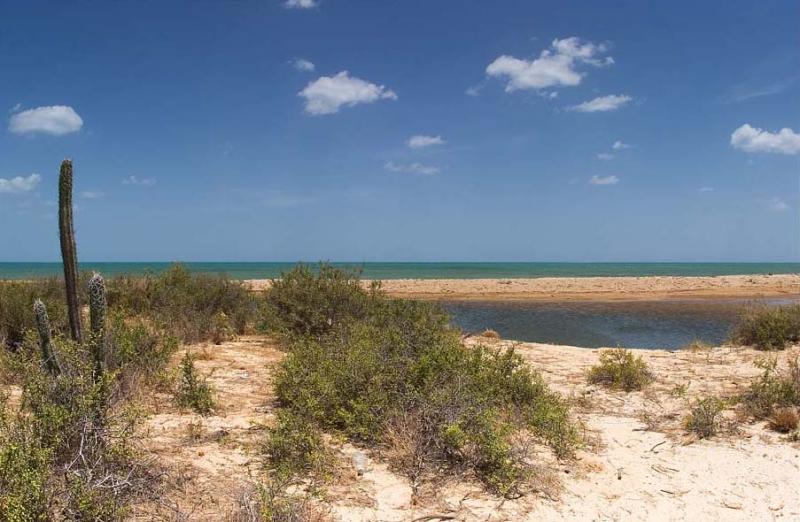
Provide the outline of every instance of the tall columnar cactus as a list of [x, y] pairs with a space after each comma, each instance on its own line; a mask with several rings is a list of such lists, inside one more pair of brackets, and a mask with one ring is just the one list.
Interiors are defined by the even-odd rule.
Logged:
[[88, 284], [90, 312], [91, 336], [91, 345], [95, 368], [95, 380], [101, 379], [106, 353], [106, 327], [107, 303], [105, 282], [102, 276], [98, 273], [94, 273]]
[[59, 231], [66, 290], [66, 297], [71, 337], [76, 342], [81, 342], [81, 324], [80, 307], [77, 290], [78, 271], [76, 246], [74, 233], [72, 200], [73, 172], [71, 160], [66, 159], [61, 163], [59, 181]]
[[45, 368], [54, 376], [60, 374], [60, 369], [52, 343], [49, 319], [46, 307], [40, 299], [36, 299], [33, 306], [38, 331], [40, 339], [41, 356]]

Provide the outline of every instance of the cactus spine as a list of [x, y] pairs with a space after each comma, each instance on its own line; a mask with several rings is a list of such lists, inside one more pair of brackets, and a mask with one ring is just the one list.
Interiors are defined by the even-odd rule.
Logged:
[[61, 164], [59, 179], [59, 233], [64, 272], [66, 292], [66, 297], [71, 337], [76, 342], [81, 342], [81, 325], [80, 308], [77, 291], [78, 274], [76, 245], [74, 233], [72, 201], [73, 177], [72, 161], [66, 158]]
[[102, 276], [98, 273], [94, 273], [89, 282], [88, 288], [89, 293], [90, 316], [92, 351], [95, 368], [95, 381], [99, 380], [102, 376], [103, 368], [106, 356], [106, 327], [107, 303], [105, 282]]
[[38, 331], [40, 339], [41, 356], [44, 366], [51, 375], [55, 376], [60, 373], [60, 369], [53, 347], [51, 340], [51, 330], [47, 310], [45, 305], [40, 299], [36, 299], [33, 306]]

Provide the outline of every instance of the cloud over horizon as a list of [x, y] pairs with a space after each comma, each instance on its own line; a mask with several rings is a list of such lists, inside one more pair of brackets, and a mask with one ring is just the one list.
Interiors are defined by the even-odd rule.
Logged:
[[800, 134], [796, 133], [791, 128], [784, 128], [774, 133], [758, 128], [753, 127], [748, 124], [743, 124], [732, 133], [730, 141], [731, 146], [749, 153], [770, 153], [791, 155], [800, 153]]
[[9, 131], [15, 134], [28, 134], [41, 133], [59, 136], [79, 131], [83, 125], [83, 120], [71, 106], [43, 106], [14, 113], [9, 120]]
[[517, 58], [507, 55], [501, 55], [486, 67], [486, 75], [507, 80], [505, 92], [529, 89], [539, 90], [551, 87], [568, 86], [578, 86], [586, 74], [577, 69], [581, 65], [599, 67], [613, 64], [614, 60], [610, 57], [601, 58], [607, 51], [607, 45], [583, 41], [577, 36], [563, 39], [554, 39], [549, 49], [542, 50], [538, 58], [531, 60]]
[[332, 114], [337, 113], [342, 106], [351, 107], [360, 104], [366, 104], [385, 99], [394, 100], [398, 98], [395, 92], [382, 85], [378, 85], [349, 75], [348, 71], [342, 71], [331, 77], [323, 76], [309, 83], [298, 95], [305, 99], [305, 112], [314, 116]]

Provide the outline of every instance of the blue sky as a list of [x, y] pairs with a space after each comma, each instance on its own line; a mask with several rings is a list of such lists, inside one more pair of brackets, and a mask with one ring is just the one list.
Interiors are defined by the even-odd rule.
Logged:
[[54, 201], [60, 159], [75, 160], [78, 252], [83, 260], [372, 261], [800, 261], [800, 4], [794, 1], [728, 2], [609, 2], [298, 0], [261, 0], [232, 2], [0, 2], [0, 105], [7, 119], [0, 136], [0, 261], [43, 261], [59, 259]]

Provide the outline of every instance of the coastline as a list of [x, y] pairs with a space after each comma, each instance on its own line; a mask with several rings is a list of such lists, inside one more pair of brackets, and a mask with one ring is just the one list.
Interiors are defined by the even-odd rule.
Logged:
[[[553, 277], [514, 279], [391, 279], [382, 281], [382, 287], [391, 297], [411, 299], [453, 301], [606, 301], [681, 299], [719, 299], [800, 298], [800, 274], [758, 275], [702, 276], [584, 277]], [[244, 280], [253, 290], [262, 291], [270, 287], [270, 280], [259, 279], [255, 280]], [[363, 284], [368, 285], [371, 281], [365, 280]]]

